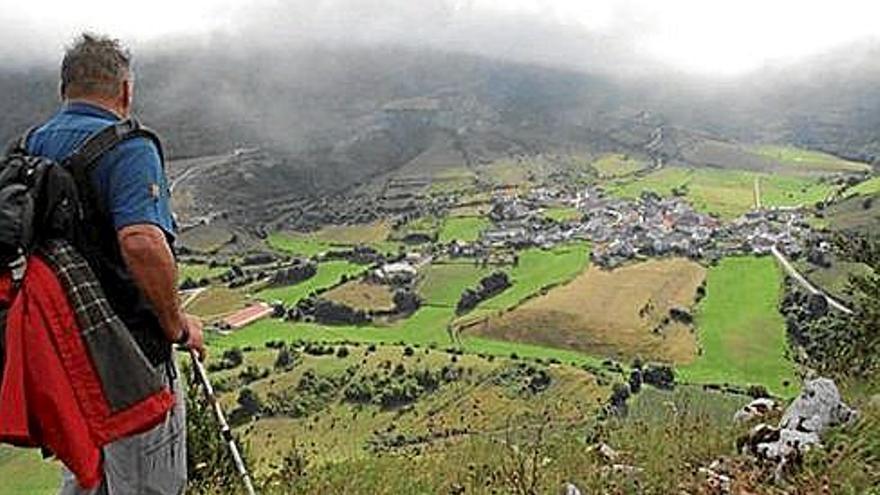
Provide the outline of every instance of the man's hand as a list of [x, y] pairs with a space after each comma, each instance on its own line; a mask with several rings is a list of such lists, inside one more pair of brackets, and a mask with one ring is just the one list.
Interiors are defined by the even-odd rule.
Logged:
[[204, 346], [203, 325], [202, 321], [197, 317], [185, 313], [184, 318], [184, 324], [190, 336], [184, 346], [195, 351], [200, 361], [204, 361], [206, 355], [206, 351]]

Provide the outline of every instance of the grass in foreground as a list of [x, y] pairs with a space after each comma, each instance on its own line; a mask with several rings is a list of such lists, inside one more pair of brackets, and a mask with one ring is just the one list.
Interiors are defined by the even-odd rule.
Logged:
[[702, 353], [693, 364], [679, 368], [680, 376], [690, 383], [728, 383], [741, 385], [762, 384], [775, 394], [789, 396], [796, 394], [798, 381], [794, 372], [794, 364], [787, 359], [787, 345], [785, 323], [777, 308], [783, 290], [781, 270], [772, 258], [737, 257], [724, 259], [716, 266], [710, 267], [707, 279], [707, 295], [698, 308], [696, 315], [696, 324]]
[[61, 470], [60, 463], [41, 459], [38, 451], [34, 449], [18, 449], [0, 444], [0, 495], [51, 495], [57, 493], [61, 480]]

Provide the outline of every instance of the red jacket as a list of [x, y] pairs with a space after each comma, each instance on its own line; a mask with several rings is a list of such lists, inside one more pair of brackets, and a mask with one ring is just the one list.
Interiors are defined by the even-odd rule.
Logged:
[[74, 474], [82, 487], [88, 489], [98, 486], [102, 479], [101, 448], [109, 442], [147, 430], [159, 424], [173, 404], [173, 396], [167, 388], [121, 410], [112, 410], [103, 391], [101, 381], [81, 335], [76, 315], [61, 283], [50, 265], [37, 256], [30, 256], [26, 275], [19, 290], [13, 291], [8, 275], [0, 275], [0, 303], [9, 306], [5, 339], [5, 361], [0, 388], [0, 441], [18, 446], [47, 448]]

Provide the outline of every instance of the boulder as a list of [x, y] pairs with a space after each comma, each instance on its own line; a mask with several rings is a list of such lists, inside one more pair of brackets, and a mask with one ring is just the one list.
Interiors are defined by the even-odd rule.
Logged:
[[565, 484], [564, 489], [564, 495], [582, 495], [582, 493], [577, 486], [569, 482]]
[[845, 424], [856, 418], [858, 413], [844, 403], [834, 382], [826, 378], [819, 378], [805, 383], [804, 388], [800, 396], [790, 404], [777, 428], [762, 424], [753, 428], [748, 437], [738, 442], [741, 451], [776, 464], [776, 480], [780, 480], [786, 471], [799, 463], [806, 451], [819, 444], [822, 436], [829, 428]]
[[754, 420], [763, 419], [775, 412], [780, 411], [780, 406], [773, 399], [767, 398], [760, 398], [754, 400], [736, 412], [734, 416], [734, 421], [738, 423], [748, 423]]

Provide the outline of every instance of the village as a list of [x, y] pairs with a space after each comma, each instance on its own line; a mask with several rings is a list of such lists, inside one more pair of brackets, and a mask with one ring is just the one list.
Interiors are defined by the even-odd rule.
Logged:
[[[774, 248], [794, 260], [805, 253], [814, 236], [801, 209], [755, 209], [727, 223], [716, 216], [696, 211], [684, 198], [674, 195], [665, 198], [648, 190], [633, 200], [614, 197], [594, 185], [578, 189], [567, 187], [540, 187], [523, 194], [495, 191], [487, 205], [488, 226], [472, 241], [439, 242], [436, 235], [406, 228], [413, 221], [412, 206], [418, 206], [418, 198], [408, 198], [411, 207], [397, 213], [392, 221], [401, 244], [396, 252], [383, 252], [365, 245], [329, 250], [310, 259], [294, 257], [281, 258], [267, 253], [252, 255], [240, 266], [233, 266], [218, 281], [232, 288], [250, 287], [255, 292], [268, 288], [294, 285], [315, 276], [319, 262], [343, 260], [366, 267], [362, 278], [365, 283], [385, 287], [393, 295], [394, 307], [374, 314], [323, 300], [319, 290], [290, 306], [258, 302], [217, 322], [217, 330], [230, 331], [271, 316], [330, 324], [368, 324], [379, 318], [406, 317], [421, 305], [415, 289], [421, 269], [437, 260], [447, 259], [472, 263], [476, 266], [496, 266], [500, 270], [517, 265], [520, 251], [528, 248], [551, 249], [555, 246], [576, 241], [591, 243], [591, 263], [606, 269], [613, 269], [634, 260], [662, 257], [683, 257], [711, 264], [730, 255], [769, 255]], [[436, 216], [446, 215], [455, 202], [424, 197], [425, 204], [417, 211], [430, 211]], [[552, 219], [545, 213], [561, 207], [573, 213], [567, 219]], [[183, 288], [192, 289], [209, 282], [190, 282]]]
[[[681, 256], [712, 261], [728, 255], [743, 254], [767, 255], [774, 245], [788, 256], [798, 258], [811, 229], [799, 209], [766, 209], [754, 210], [726, 224], [714, 216], [698, 212], [684, 199], [677, 197], [663, 198], [653, 192], [644, 192], [636, 201], [609, 197], [598, 187], [588, 187], [573, 194], [548, 188], [537, 189], [524, 197], [495, 196], [490, 216], [494, 226], [483, 232], [479, 240], [469, 244], [456, 243], [448, 248], [449, 255], [480, 257], [499, 249], [520, 249], [526, 247], [549, 248], [560, 243], [583, 239], [592, 243], [592, 262], [606, 268], [613, 268], [635, 258]], [[579, 218], [563, 221], [552, 221], [541, 215], [545, 209], [570, 206], [578, 211]]]

